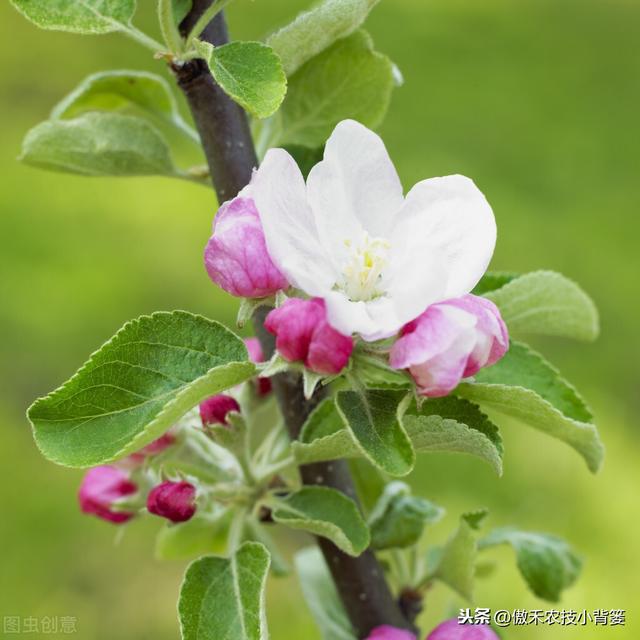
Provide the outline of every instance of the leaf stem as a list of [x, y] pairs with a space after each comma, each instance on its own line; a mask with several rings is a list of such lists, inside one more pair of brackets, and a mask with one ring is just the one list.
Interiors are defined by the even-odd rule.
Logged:
[[172, 0], [158, 0], [158, 17], [162, 34], [165, 42], [169, 48], [170, 52], [179, 56], [183, 51], [184, 44], [176, 24], [173, 9], [173, 5]]
[[264, 481], [296, 463], [295, 459], [292, 455], [286, 458], [263, 468], [262, 468], [257, 476], [257, 483], [259, 484]]
[[187, 45], [187, 49], [190, 47], [194, 40], [198, 38], [207, 26], [219, 12], [223, 10], [232, 0], [217, 0], [204, 11], [190, 31], [186, 39]]
[[146, 34], [130, 23], [129, 25], [125, 26], [120, 25], [120, 31], [140, 44], [155, 53], [161, 51], [165, 48], [164, 45]]

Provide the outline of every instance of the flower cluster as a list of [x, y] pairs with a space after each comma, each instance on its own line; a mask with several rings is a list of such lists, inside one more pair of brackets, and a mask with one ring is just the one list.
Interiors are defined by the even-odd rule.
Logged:
[[299, 362], [320, 375], [336, 375], [346, 368], [358, 341], [370, 342], [395, 338], [386, 363], [395, 369], [408, 370], [422, 396], [447, 396], [462, 379], [501, 359], [508, 347], [508, 333], [497, 308], [490, 301], [470, 293], [487, 268], [495, 246], [496, 228], [492, 209], [473, 182], [459, 175], [419, 181], [404, 197], [400, 180], [379, 136], [353, 120], [340, 122], [326, 144], [324, 158], [311, 170], [306, 182], [293, 158], [284, 149], [270, 149], [248, 186], [235, 198], [223, 204], [216, 217], [212, 235], [205, 250], [205, 265], [212, 280], [232, 295], [250, 298], [265, 298], [284, 291], [296, 293], [268, 315], [265, 327], [276, 336], [276, 349], [288, 362]]
[[[116, 524], [123, 524], [135, 517], [137, 512], [145, 507], [148, 512], [174, 523], [186, 522], [194, 516], [197, 510], [198, 491], [196, 478], [171, 480], [162, 478], [152, 467], [154, 460], [166, 451], [173, 454], [180, 444], [179, 439], [174, 430], [170, 430], [146, 446], [114, 464], [99, 466], [88, 470], [83, 478], [78, 495], [81, 511]], [[198, 407], [199, 423], [196, 428], [205, 431], [214, 425], [229, 426], [228, 414], [242, 412], [238, 400], [230, 394], [217, 394], [204, 400]], [[264, 361], [262, 351], [256, 338], [249, 338], [245, 342], [250, 358], [255, 362]], [[258, 377], [250, 382], [259, 397], [264, 397], [271, 392], [270, 379]]]

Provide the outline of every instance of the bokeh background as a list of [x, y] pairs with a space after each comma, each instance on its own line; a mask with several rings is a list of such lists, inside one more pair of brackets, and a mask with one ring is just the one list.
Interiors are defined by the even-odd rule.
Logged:
[[[584, 574], [562, 601], [561, 609], [627, 609], [627, 627], [513, 628], [505, 631], [506, 638], [638, 638], [640, 606], [638, 416], [638, 293], [640, 41], [640, 4], [631, 0], [383, 0], [367, 23], [379, 48], [396, 60], [407, 82], [395, 94], [383, 134], [406, 187], [425, 177], [459, 172], [474, 177], [496, 210], [500, 236], [492, 268], [515, 270], [556, 269], [579, 281], [594, 297], [602, 313], [602, 338], [592, 346], [551, 339], [536, 343], [589, 398], [609, 452], [602, 472], [594, 478], [572, 450], [519, 424], [502, 421], [506, 444], [505, 475], [500, 480], [475, 459], [441, 455], [424, 456], [412, 478], [418, 492], [448, 508], [448, 520], [433, 529], [433, 540], [442, 540], [460, 512], [485, 505], [492, 511], [489, 526], [511, 524], [566, 536], [585, 558]], [[76, 616], [79, 637], [88, 640], [177, 639], [175, 601], [184, 565], [154, 561], [151, 540], [160, 523], [147, 521], [130, 526], [119, 542], [111, 525], [78, 514], [75, 494], [82, 472], [55, 467], [38, 455], [23, 413], [30, 401], [65, 380], [90, 353], [127, 320], [152, 310], [184, 308], [232, 323], [236, 305], [209, 283], [200, 259], [216, 206], [211, 191], [196, 185], [159, 179], [91, 179], [36, 171], [15, 162], [25, 130], [47, 117], [50, 107], [90, 72], [115, 68], [142, 68], [164, 73], [162, 66], [131, 42], [119, 36], [85, 37], [38, 31], [3, 2], [0, 8], [0, 140], [0, 345], [0, 493], [0, 616]], [[273, 640], [319, 638], [293, 578], [270, 583], [269, 618]], [[500, 564], [495, 574], [477, 587], [477, 605], [495, 608], [554, 608], [532, 597], [520, 579], [509, 548], [492, 555]], [[302, 0], [236, 0], [228, 15], [234, 37], [260, 38], [304, 7]], [[428, 596], [425, 630], [461, 602], [443, 586]], [[153, 2], [142, 0], [140, 23], [151, 24]]]

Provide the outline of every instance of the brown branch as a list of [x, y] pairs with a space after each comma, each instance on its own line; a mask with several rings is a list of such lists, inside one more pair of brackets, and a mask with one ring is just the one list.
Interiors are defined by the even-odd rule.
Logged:
[[[219, 203], [229, 199], [248, 183], [257, 160], [246, 115], [238, 105], [228, 98], [215, 82], [202, 59], [171, 66], [189, 105], [201, 139]], [[394, 599], [375, 555], [369, 549], [357, 558], [347, 555], [326, 539], [318, 538], [318, 543], [332, 576], [346, 611], [359, 638], [367, 637], [372, 628], [385, 624], [413, 630], [413, 625], [404, 615]], [[293, 439], [297, 438], [307, 417], [325, 393], [321, 388], [309, 402], [304, 397], [300, 375], [282, 374], [273, 379], [274, 389], [289, 432]], [[318, 484], [332, 487], [356, 499], [355, 488], [345, 461], [304, 465], [300, 470], [305, 484]], [[224, 18], [221, 12], [204, 31], [202, 38], [216, 45], [226, 43], [228, 39]], [[273, 337], [264, 330], [263, 323], [266, 310], [262, 307], [254, 317], [255, 330], [266, 354], [274, 351]], [[182, 32], [186, 34], [213, 0], [194, 0], [192, 9], [181, 25]]]

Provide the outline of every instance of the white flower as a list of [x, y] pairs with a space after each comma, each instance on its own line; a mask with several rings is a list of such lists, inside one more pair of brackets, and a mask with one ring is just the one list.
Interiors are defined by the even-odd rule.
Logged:
[[457, 175], [425, 180], [415, 185], [405, 197], [397, 174], [380, 137], [356, 121], [346, 120], [337, 125], [326, 145], [324, 159], [311, 170], [306, 183], [293, 158], [284, 149], [270, 149], [252, 181], [251, 190], [263, 225], [268, 251], [273, 261], [292, 284], [309, 295], [324, 298], [330, 324], [342, 334], [358, 333], [367, 341], [391, 336], [434, 303], [466, 294], [472, 289], [486, 270], [495, 246], [496, 228], [492, 210], [483, 195], [469, 178]]

